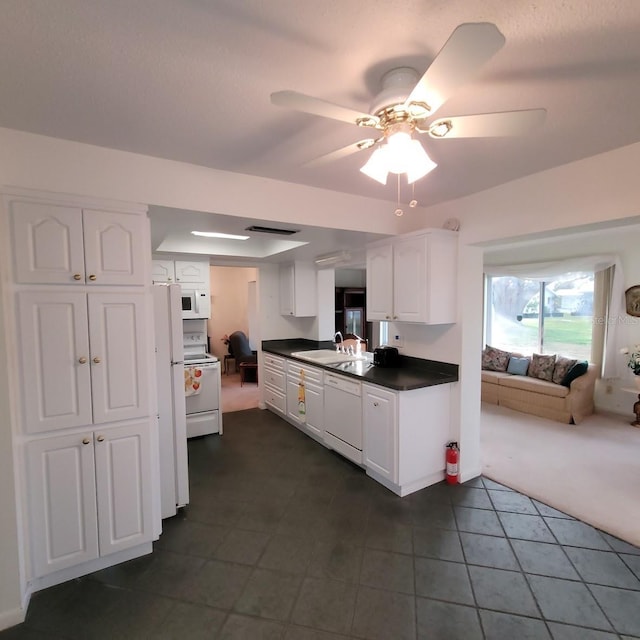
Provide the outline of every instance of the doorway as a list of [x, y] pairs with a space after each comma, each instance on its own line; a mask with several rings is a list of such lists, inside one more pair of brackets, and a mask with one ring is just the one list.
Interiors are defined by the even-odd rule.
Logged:
[[230, 352], [226, 337], [235, 331], [242, 331], [247, 335], [252, 349], [256, 351], [257, 317], [256, 291], [257, 267], [210, 266], [211, 297], [211, 316], [207, 322], [207, 329], [210, 353], [218, 357], [221, 363], [221, 412], [224, 413], [258, 407], [260, 393], [258, 384], [254, 379], [242, 381], [238, 367]]

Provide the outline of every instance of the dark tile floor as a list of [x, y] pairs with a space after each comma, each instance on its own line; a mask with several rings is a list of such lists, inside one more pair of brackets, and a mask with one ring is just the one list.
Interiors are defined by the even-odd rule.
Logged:
[[166, 523], [154, 554], [34, 594], [25, 624], [0, 634], [0, 639], [106, 638], [296, 640], [509, 639], [597, 640], [640, 637], [640, 550], [483, 477], [456, 487], [440, 484], [400, 499], [368, 477], [360, 470], [268, 412], [255, 409], [225, 415], [225, 434], [189, 441], [191, 505]]

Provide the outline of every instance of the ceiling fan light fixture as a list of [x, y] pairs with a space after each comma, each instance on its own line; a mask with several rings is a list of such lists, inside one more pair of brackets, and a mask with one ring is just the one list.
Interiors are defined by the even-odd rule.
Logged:
[[374, 150], [369, 159], [360, 169], [360, 171], [369, 177], [384, 185], [386, 185], [388, 173], [386, 154], [386, 145]]
[[418, 140], [412, 140], [410, 149], [407, 156], [407, 168], [406, 170], [408, 183], [410, 184], [423, 177], [438, 166], [428, 155]]

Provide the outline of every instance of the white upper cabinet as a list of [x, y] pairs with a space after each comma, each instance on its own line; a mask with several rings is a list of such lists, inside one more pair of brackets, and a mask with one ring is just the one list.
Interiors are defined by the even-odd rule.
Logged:
[[367, 320], [392, 320], [393, 298], [393, 246], [390, 243], [373, 247], [367, 250], [366, 272], [367, 287], [366, 291], [367, 299]]
[[173, 260], [154, 259], [152, 262], [152, 269], [151, 273], [152, 277], [152, 282], [155, 284], [159, 283], [170, 284], [175, 283], [175, 264]]
[[457, 233], [441, 230], [429, 230], [395, 238], [370, 245], [367, 251], [367, 320], [407, 322], [430, 324], [454, 323], [456, 319], [457, 263]]
[[10, 203], [11, 232], [15, 259], [14, 264], [16, 282], [23, 284], [85, 284], [108, 285], [144, 285], [146, 256], [145, 231], [146, 220], [144, 216], [117, 212], [86, 209], [47, 203], [16, 200]]
[[193, 288], [197, 288], [196, 285], [200, 285], [204, 288], [209, 288], [210, 278], [210, 266], [208, 261], [183, 261], [175, 260], [175, 277], [178, 284], [193, 286]]
[[280, 265], [280, 311], [281, 315], [300, 317], [310, 317], [317, 315], [317, 276], [314, 263], [296, 262]]
[[28, 291], [18, 293], [21, 366], [25, 429], [26, 433], [36, 433], [145, 416], [149, 414], [148, 379], [148, 360], [145, 354], [145, 311], [146, 293], [122, 293], [118, 294]]

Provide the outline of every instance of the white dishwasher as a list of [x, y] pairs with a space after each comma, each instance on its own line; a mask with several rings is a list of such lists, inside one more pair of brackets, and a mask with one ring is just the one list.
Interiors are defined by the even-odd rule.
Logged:
[[361, 393], [361, 383], [342, 376], [325, 373], [324, 378], [324, 411], [325, 427], [324, 440], [325, 444], [347, 458], [359, 464], [363, 463], [362, 448], [363, 439]]

